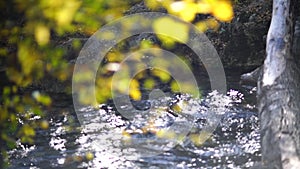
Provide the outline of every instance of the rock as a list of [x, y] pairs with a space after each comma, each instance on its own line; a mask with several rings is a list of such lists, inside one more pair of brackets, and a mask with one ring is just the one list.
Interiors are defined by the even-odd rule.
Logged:
[[271, 19], [271, 13], [272, 5], [271, 1], [251, 0], [247, 0], [240, 3], [234, 4], [235, 16], [231, 23], [222, 23], [219, 31], [215, 32], [209, 31], [211, 32], [206, 33], [208, 37], [212, 42], [218, 52], [221, 59], [225, 68], [234, 68], [257, 67], [262, 65], [264, 59], [265, 53], [266, 40], [264, 38], [267, 34], [269, 26]]
[[257, 82], [262, 70], [262, 66], [261, 66], [257, 68], [251, 72], [243, 74], [241, 76], [240, 80], [241, 84], [251, 85], [256, 86], [257, 84]]

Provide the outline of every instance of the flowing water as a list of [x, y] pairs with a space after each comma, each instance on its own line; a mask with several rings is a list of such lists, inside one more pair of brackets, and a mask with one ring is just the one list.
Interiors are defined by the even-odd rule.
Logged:
[[[57, 100], [50, 110], [45, 110], [51, 126], [46, 130], [38, 130], [36, 136], [34, 145], [19, 144], [18, 148], [9, 153], [12, 169], [31, 168], [126, 168], [249, 168], [256, 162], [260, 160], [260, 153], [258, 116], [255, 106], [255, 88], [248, 86], [242, 86], [236, 81], [237, 77], [233, 77], [229, 79], [227, 96], [222, 96], [208, 91], [205, 97], [201, 100], [195, 99], [188, 96], [171, 94], [167, 96], [159, 95], [154, 99], [135, 103], [134, 106], [125, 103], [118, 108], [132, 113], [126, 114], [118, 112], [116, 107], [112, 104], [100, 105], [96, 107], [84, 107], [76, 114], [73, 108], [72, 101], [68, 98], [57, 96]], [[142, 114], [135, 108], [149, 110]]]

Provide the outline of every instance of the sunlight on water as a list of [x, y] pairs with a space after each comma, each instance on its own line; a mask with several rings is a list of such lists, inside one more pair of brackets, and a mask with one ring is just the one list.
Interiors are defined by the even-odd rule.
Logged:
[[12, 168], [29, 167], [43, 168], [46, 162], [48, 167], [78, 168], [146, 168], [150, 167], [165, 168], [242, 168], [252, 166], [260, 157], [259, 130], [257, 115], [254, 110], [242, 104], [245, 96], [238, 91], [231, 89], [225, 97], [215, 92], [209, 93], [205, 99], [197, 100], [185, 95], [162, 96], [158, 98], [134, 104], [150, 105], [148, 111], [135, 111], [133, 106], [121, 105], [124, 110], [133, 113], [130, 119], [125, 118], [115, 110], [114, 106], [106, 105], [100, 105], [96, 107], [85, 107], [76, 115], [85, 120], [80, 125], [76, 122], [71, 124], [69, 119], [75, 115], [71, 110], [51, 118], [49, 131], [38, 132], [36, 145], [28, 146], [20, 144], [18, 149], [9, 153], [13, 160]]

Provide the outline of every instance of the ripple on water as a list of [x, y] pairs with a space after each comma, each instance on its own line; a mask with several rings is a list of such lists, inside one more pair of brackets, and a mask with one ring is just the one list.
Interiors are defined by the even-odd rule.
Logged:
[[[239, 92], [231, 91], [229, 95], [230, 100], [223, 98], [224, 96], [213, 97], [213, 93], [204, 100], [196, 100], [185, 96], [165, 97], [139, 104], [152, 104], [146, 113], [138, 114], [134, 114], [130, 120], [123, 117], [111, 106], [107, 105], [101, 105], [98, 107], [86, 107], [77, 112], [77, 116], [86, 120], [81, 121], [81, 126], [77, 123], [70, 126], [68, 116], [73, 116], [76, 114], [71, 110], [67, 113], [63, 114], [59, 114], [53, 119], [49, 130], [38, 132], [35, 145], [26, 150], [21, 146], [16, 150], [11, 152], [12, 168], [21, 168], [25, 166], [30, 166], [42, 168], [60, 167], [69, 168], [141, 168], [149, 167], [158, 168], [240, 168], [249, 167], [260, 158], [259, 131], [257, 113], [243, 105], [240, 99], [243, 97]], [[203, 130], [210, 130], [206, 127], [216, 118], [219, 118], [222, 122], [217, 124], [212, 136], [205, 142], [201, 144], [196, 144], [189, 136]], [[85, 159], [86, 152], [93, 152], [94, 158], [90, 161]], [[158, 133], [164, 129], [171, 134], [164, 137], [159, 137]], [[131, 111], [135, 106], [122, 106], [127, 111]], [[181, 109], [176, 109], [176, 104], [180, 105]], [[22, 156], [20, 155], [26, 151], [28, 152]], [[186, 132], [187, 136], [181, 134]], [[214, 111], [219, 112], [214, 115]]]

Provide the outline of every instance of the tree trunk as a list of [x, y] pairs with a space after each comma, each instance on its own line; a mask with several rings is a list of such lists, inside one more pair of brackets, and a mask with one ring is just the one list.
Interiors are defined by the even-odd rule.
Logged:
[[293, 169], [300, 168], [300, 76], [299, 69], [296, 64], [295, 55], [292, 51], [293, 41], [294, 21], [296, 11], [294, 8], [300, 4], [297, 0], [273, 0], [273, 8], [272, 19], [267, 38], [267, 49], [266, 47], [267, 56], [265, 60], [260, 78], [258, 82], [258, 108], [261, 124], [262, 165], [263, 168], [276, 168]]

